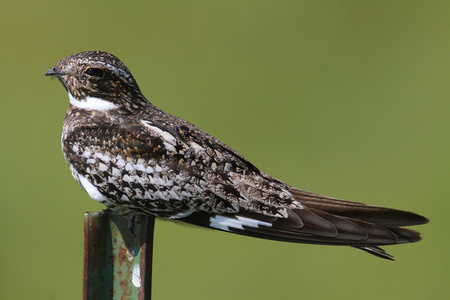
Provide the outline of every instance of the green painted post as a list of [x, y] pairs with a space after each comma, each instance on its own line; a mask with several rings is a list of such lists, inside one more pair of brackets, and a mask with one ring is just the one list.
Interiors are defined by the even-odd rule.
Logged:
[[122, 299], [151, 300], [151, 294], [153, 237], [154, 227], [154, 217], [139, 216], [133, 226], [133, 236], [129, 232], [129, 218], [105, 212], [85, 213], [84, 234], [85, 232], [84, 245], [83, 300]]

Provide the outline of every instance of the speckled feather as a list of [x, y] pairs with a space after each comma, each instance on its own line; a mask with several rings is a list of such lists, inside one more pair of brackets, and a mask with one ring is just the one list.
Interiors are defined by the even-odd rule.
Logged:
[[145, 214], [165, 218], [176, 219], [197, 225], [256, 237], [293, 242], [324, 244], [350, 245], [384, 258], [393, 259], [377, 245], [405, 243], [421, 240], [417, 232], [399, 227], [427, 223], [427, 219], [413, 213], [393, 209], [377, 207], [322, 196], [294, 188], [262, 172], [245, 158], [223, 143], [186, 121], [162, 111], [146, 100], [128, 69], [119, 59], [108, 53], [97, 51], [87, 51], [64, 58], [45, 74], [58, 77], [68, 92], [71, 105], [65, 117], [61, 142], [64, 155], [76, 180], [92, 197], [117, 213], [124, 214]]

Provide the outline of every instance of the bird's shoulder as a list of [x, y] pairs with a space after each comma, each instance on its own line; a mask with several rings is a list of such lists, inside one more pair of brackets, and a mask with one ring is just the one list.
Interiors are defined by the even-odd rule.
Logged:
[[153, 107], [144, 113], [136, 116], [122, 119], [120, 123], [120, 127], [124, 134], [130, 134], [137, 140], [154, 144], [158, 144], [165, 151], [167, 155], [179, 159], [186, 160], [187, 163], [206, 167], [219, 172], [230, 172], [260, 174], [261, 172], [250, 161], [233, 149], [211, 135], [189, 122], [183, 119], [167, 113], [155, 107]]

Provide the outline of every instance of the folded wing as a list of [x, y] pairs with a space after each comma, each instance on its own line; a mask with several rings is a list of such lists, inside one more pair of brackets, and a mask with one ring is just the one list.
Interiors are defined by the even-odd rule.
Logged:
[[194, 213], [182, 220], [188, 223], [192, 224], [260, 238], [290, 242], [332, 245], [346, 245], [355, 247], [382, 258], [393, 260], [393, 257], [377, 246], [398, 244], [415, 242], [421, 240], [420, 234], [413, 230], [402, 228], [402, 226], [417, 225], [427, 223], [428, 219], [410, 212], [387, 208], [373, 206], [331, 198], [292, 188], [290, 192], [305, 207], [301, 209], [287, 209], [287, 217], [268, 216], [242, 210], [234, 214], [214, 214], [202, 212]]

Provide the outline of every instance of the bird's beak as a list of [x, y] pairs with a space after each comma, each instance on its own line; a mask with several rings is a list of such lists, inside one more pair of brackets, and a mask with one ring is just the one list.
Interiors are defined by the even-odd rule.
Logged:
[[47, 71], [46, 70], [45, 76], [60, 76], [65, 74], [59, 69], [55, 66], [51, 68]]

